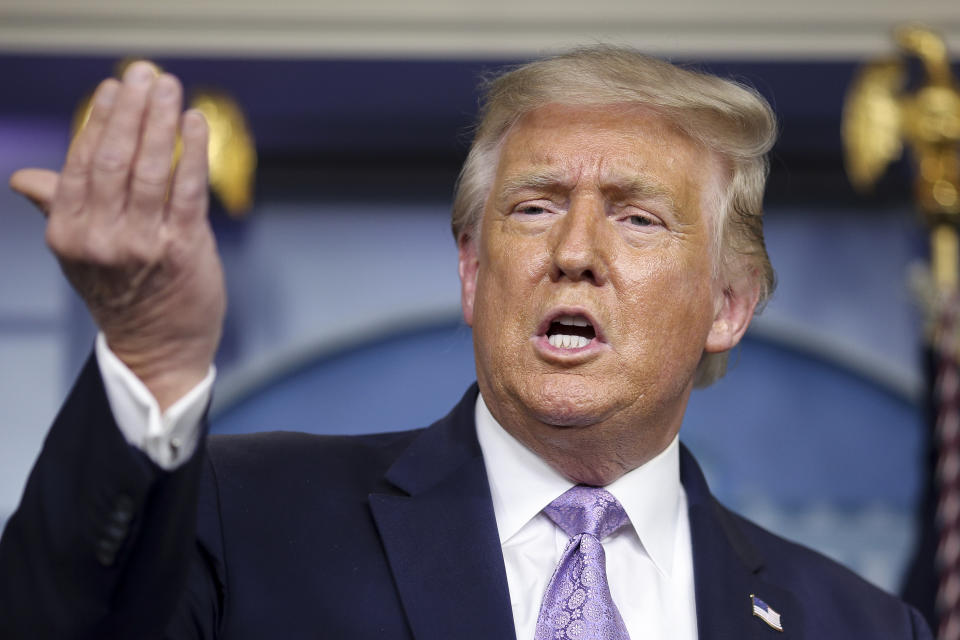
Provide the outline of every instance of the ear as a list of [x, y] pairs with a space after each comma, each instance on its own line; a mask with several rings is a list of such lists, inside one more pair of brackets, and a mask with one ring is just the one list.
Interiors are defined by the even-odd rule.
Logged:
[[734, 283], [718, 283], [718, 291], [715, 295], [715, 309], [714, 320], [705, 345], [705, 352], [716, 353], [727, 351], [736, 346], [746, 331], [752, 319], [760, 295], [760, 285], [754, 273], [746, 273]]
[[464, 321], [469, 326], [473, 327], [473, 315], [476, 292], [478, 269], [478, 258], [476, 242], [471, 234], [463, 233], [458, 240], [458, 268], [461, 284], [461, 302]]

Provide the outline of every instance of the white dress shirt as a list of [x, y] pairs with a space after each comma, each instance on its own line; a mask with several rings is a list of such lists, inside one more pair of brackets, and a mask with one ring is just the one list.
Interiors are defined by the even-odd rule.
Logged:
[[[660, 455], [606, 487], [624, 507], [631, 524], [603, 540], [611, 595], [633, 639], [697, 640], [692, 551], [685, 495], [679, 479], [679, 444], [676, 438]], [[543, 508], [574, 485], [506, 432], [492, 416], [479, 394], [475, 409], [477, 435], [483, 453], [504, 560], [517, 639], [533, 640], [542, 596], [570, 538], [542, 512]], [[144, 384], [110, 351], [102, 334], [98, 336], [95, 349], [108, 400], [118, 427], [130, 444], [141, 449], [162, 468], [172, 470], [183, 464], [195, 450], [200, 434], [200, 420], [209, 398], [215, 373], [213, 367], [201, 383], [164, 412]]]
[[109, 349], [104, 336], [100, 331], [95, 342], [95, 353], [108, 400], [115, 421], [128, 443], [141, 449], [161, 468], [172, 470], [180, 466], [191, 457], [196, 448], [200, 434], [200, 421], [209, 401], [216, 370], [212, 365], [206, 377], [195, 387], [161, 414], [158, 402], [138, 377]]
[[[655, 458], [605, 487], [623, 505], [631, 524], [603, 540], [611, 595], [632, 639], [696, 640], [697, 632], [692, 553], [686, 496], [679, 479], [679, 444], [677, 438]], [[478, 437], [483, 454], [504, 558], [517, 639], [533, 640], [542, 597], [570, 538], [542, 512], [543, 508], [574, 485], [505, 431], [490, 413], [480, 395], [474, 411]]]

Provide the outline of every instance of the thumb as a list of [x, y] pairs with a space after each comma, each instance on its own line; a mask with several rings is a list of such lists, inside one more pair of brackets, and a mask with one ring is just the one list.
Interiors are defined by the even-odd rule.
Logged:
[[55, 194], [59, 178], [59, 174], [53, 171], [42, 169], [27, 168], [19, 170], [11, 175], [9, 182], [11, 188], [28, 199], [46, 215], [48, 213]]

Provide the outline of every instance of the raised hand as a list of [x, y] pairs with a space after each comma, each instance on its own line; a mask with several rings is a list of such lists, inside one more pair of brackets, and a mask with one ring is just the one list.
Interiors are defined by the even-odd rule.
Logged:
[[[150, 64], [139, 62], [128, 67], [122, 82], [108, 78], [95, 91], [89, 122], [71, 146], [61, 173], [36, 169], [22, 169], [11, 176], [10, 185], [48, 214], [46, 239], [70, 282], [83, 298], [112, 350], [146, 385], [165, 409], [205, 377], [220, 339], [225, 308], [225, 291], [221, 265], [207, 217], [207, 125], [202, 115], [192, 110], [181, 114], [182, 90], [178, 80], [169, 74], [156, 75]], [[181, 132], [182, 152], [176, 171], [170, 176], [177, 129]]]

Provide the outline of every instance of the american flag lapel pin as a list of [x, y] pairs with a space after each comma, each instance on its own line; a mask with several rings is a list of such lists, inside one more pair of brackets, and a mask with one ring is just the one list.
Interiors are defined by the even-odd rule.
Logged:
[[751, 593], [752, 608], [754, 616], [758, 617], [766, 623], [770, 627], [782, 633], [783, 631], [780, 614], [761, 599]]

